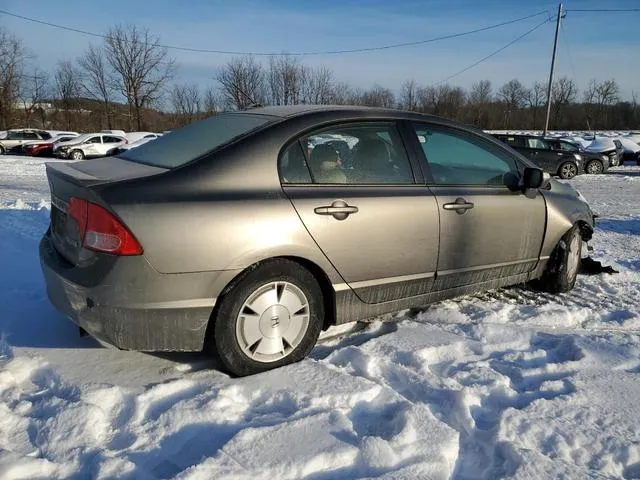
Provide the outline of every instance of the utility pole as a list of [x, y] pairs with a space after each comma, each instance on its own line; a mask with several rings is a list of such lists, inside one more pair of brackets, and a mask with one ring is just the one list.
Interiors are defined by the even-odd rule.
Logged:
[[560, 26], [561, 19], [563, 10], [562, 3], [559, 3], [556, 24], [555, 37], [554, 41], [551, 65], [548, 86], [547, 91], [547, 95], [546, 116], [544, 129], [543, 136], [546, 136], [548, 130], [550, 113], [551, 105], [551, 95], [555, 62], [556, 56], [557, 44]]

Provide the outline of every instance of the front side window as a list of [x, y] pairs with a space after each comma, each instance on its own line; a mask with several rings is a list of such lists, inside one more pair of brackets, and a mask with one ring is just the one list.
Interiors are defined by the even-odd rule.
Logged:
[[506, 153], [474, 136], [465, 132], [426, 125], [415, 124], [414, 128], [430, 169], [435, 184], [442, 185], [511, 185], [518, 176], [516, 163]]
[[94, 144], [100, 144], [101, 142], [101, 138], [98, 136], [94, 137], [92, 137], [85, 142], [85, 143]]
[[22, 137], [23, 139], [30, 140], [38, 140], [39, 138], [37, 134], [33, 132], [23, 132]]
[[550, 150], [549, 144], [545, 141], [543, 139], [537, 138], [527, 138], [526, 140], [528, 148]]
[[307, 162], [313, 184], [413, 184], [414, 179], [407, 154], [396, 126], [392, 123], [376, 123], [374, 124], [348, 124], [334, 127], [303, 137], [300, 141], [301, 147], [306, 154]]
[[575, 152], [579, 151], [578, 147], [575, 145], [568, 142], [560, 142], [560, 149], [564, 151]]

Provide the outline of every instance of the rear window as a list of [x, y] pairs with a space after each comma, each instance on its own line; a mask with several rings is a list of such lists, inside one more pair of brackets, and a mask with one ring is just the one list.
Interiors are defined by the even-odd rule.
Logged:
[[194, 123], [133, 149], [128, 150], [119, 155], [120, 158], [144, 164], [166, 168], [174, 168], [185, 164], [277, 118], [272, 116], [243, 113], [230, 113], [217, 115], [201, 121]]

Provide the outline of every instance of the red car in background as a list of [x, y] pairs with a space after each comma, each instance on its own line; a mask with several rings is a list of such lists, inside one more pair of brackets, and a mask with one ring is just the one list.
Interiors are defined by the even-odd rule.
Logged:
[[68, 141], [73, 139], [78, 135], [61, 135], [63, 136], [55, 137], [49, 141], [35, 142], [27, 144], [22, 146], [22, 152], [27, 155], [32, 156], [46, 156], [53, 157], [53, 150], [54, 146], [60, 143]]

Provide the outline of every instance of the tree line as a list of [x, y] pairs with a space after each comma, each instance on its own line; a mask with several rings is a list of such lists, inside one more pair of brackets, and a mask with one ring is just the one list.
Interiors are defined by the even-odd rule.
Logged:
[[[367, 89], [355, 88], [339, 80], [328, 67], [306, 65], [297, 57], [283, 55], [271, 57], [263, 63], [251, 56], [233, 57], [220, 67], [212, 68], [211, 84], [204, 88], [193, 83], [175, 82], [177, 64], [157, 37], [147, 30], [132, 26], [114, 26], [101, 44], [89, 46], [79, 58], [59, 62], [51, 72], [43, 70], [18, 37], [0, 27], [0, 130], [25, 126], [78, 131], [113, 129], [160, 131], [181, 126], [221, 111], [243, 109], [255, 104], [268, 105], [311, 104], [349, 104], [403, 109], [443, 116], [486, 129], [542, 129], [546, 112], [547, 82], [537, 81], [527, 85], [516, 78], [495, 87], [490, 80], [480, 80], [467, 89], [449, 84], [423, 85], [413, 79], [405, 81], [397, 92], [377, 84]], [[640, 108], [635, 92], [630, 100], [621, 98], [620, 88], [615, 79], [591, 80], [581, 93], [572, 78], [560, 77], [552, 83], [550, 129], [636, 129], [640, 127]]]

